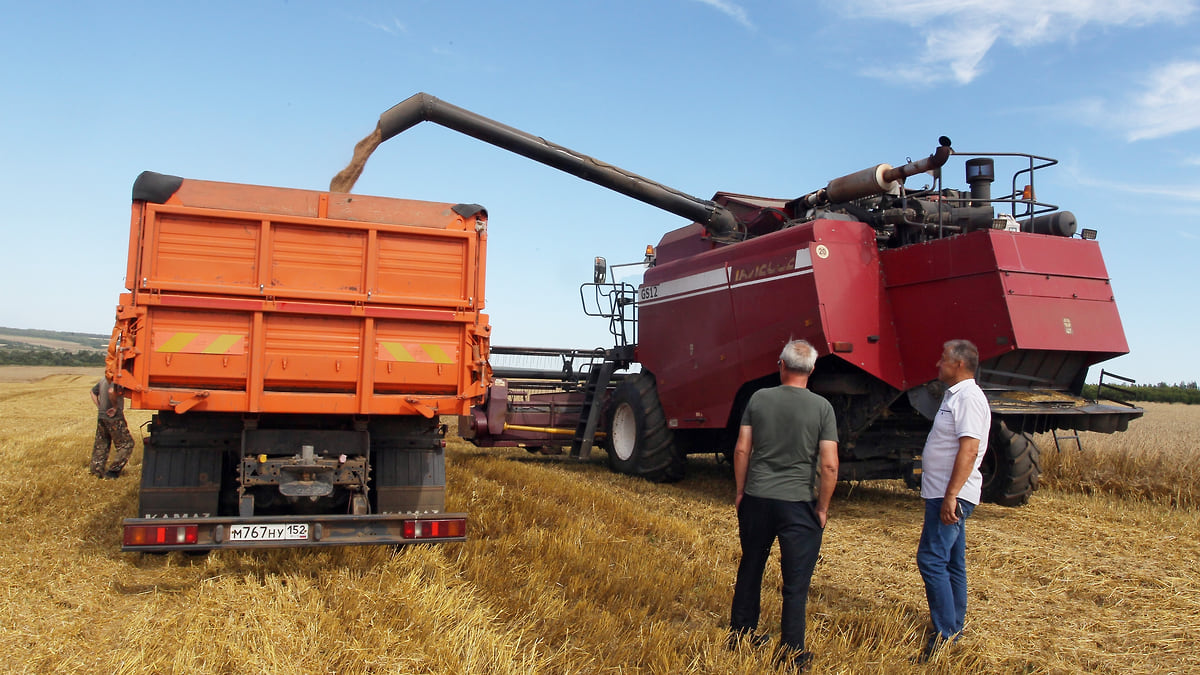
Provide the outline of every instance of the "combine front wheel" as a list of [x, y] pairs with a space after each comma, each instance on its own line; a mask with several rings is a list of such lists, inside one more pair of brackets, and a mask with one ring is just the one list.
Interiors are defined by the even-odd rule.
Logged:
[[1038, 485], [1040, 474], [1040, 451], [1028, 433], [1013, 433], [1000, 422], [994, 422], [989, 438], [988, 446], [981, 468], [983, 479], [982, 497], [984, 501], [1012, 507], [1025, 504]]
[[607, 448], [609, 466], [613, 471], [642, 477], [653, 482], [673, 482], [684, 478], [684, 459], [677, 449], [672, 435], [665, 423], [665, 418], [657, 394], [654, 377], [648, 373], [627, 376], [614, 392], [609, 414]]

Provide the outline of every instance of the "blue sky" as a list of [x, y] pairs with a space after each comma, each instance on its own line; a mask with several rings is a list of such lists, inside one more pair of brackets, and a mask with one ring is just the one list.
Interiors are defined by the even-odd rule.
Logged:
[[[0, 2], [4, 17], [0, 47], [0, 221], [8, 254], [1, 270], [0, 326], [108, 333], [124, 277], [131, 182], [143, 169], [202, 179], [324, 190], [385, 109], [419, 90], [706, 199], [719, 190], [777, 197], [798, 197], [841, 175], [881, 162], [896, 164], [931, 153], [943, 133], [962, 151], [1019, 151], [1054, 157], [1062, 163], [1039, 181], [1039, 197], [1070, 210], [1099, 237], [1132, 353], [1103, 367], [1150, 383], [1200, 380], [1192, 345], [1199, 322], [1193, 290], [1200, 238], [1200, 0], [1069, 0], [1044, 4], [1012, 0], [825, 1], [641, 0], [554, 2], [316, 2], [265, 0], [259, 2], [147, 3]], [[354, 191], [378, 195], [486, 205], [490, 215], [488, 302], [496, 344], [587, 347], [606, 345], [605, 324], [580, 314], [578, 284], [589, 279], [592, 256], [631, 262], [682, 219], [437, 126], [425, 123], [377, 149]]]

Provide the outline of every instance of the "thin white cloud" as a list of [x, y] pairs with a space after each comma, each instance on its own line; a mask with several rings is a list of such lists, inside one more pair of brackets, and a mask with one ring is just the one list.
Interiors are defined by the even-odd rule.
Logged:
[[737, 4], [726, 0], [693, 0], [709, 6], [732, 18], [744, 27], [748, 29], [754, 29], [755, 27], [749, 18], [748, 14], [744, 8]]
[[[1130, 142], [1157, 139], [1200, 128], [1200, 61], [1174, 61], [1151, 70], [1136, 80], [1139, 84], [1129, 87], [1129, 92], [1113, 100], [1090, 98], [1053, 106], [1048, 109], [1067, 119], [1122, 135]], [[1183, 165], [1200, 166], [1200, 156], [1194, 155], [1181, 159]]]
[[1073, 171], [1072, 173], [1080, 185], [1097, 188], [1106, 192], [1110, 192], [1141, 196], [1158, 197], [1181, 201], [1200, 203], [1200, 185], [1155, 185], [1135, 184], [1099, 179]]
[[1129, 125], [1128, 140], [1133, 141], [1159, 138], [1184, 131], [1200, 128], [1200, 61], [1177, 61], [1161, 67], [1149, 76], [1146, 87], [1135, 98], [1127, 114]]
[[371, 20], [364, 20], [364, 22], [371, 27], [382, 31], [392, 35], [398, 35], [408, 33], [408, 27], [397, 19], [393, 18], [390, 22], [383, 22]]
[[1051, 3], [1030, 3], [1025, 0], [841, 0], [834, 7], [839, 12], [850, 17], [903, 23], [921, 31], [924, 38], [924, 49], [913, 62], [887, 71], [876, 70], [867, 74], [875, 76], [901, 77], [911, 82], [930, 84], [951, 81], [961, 84], [969, 83], [984, 71], [986, 54], [999, 42], [1021, 47], [1071, 39], [1084, 27], [1139, 26], [1182, 19], [1196, 10], [1198, 0], [1143, 0], [1139, 2], [1124, 0], [1061, 0]]

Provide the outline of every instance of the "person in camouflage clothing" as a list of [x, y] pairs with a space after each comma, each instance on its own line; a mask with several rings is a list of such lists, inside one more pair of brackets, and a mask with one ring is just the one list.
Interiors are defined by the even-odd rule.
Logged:
[[[129, 459], [134, 447], [134, 443], [123, 414], [123, 403], [122, 388], [106, 378], [95, 385], [91, 391], [91, 396], [98, 409], [98, 419], [90, 467], [91, 473], [99, 478], [113, 479], [118, 478]], [[110, 443], [115, 449], [112, 466], [108, 466]]]

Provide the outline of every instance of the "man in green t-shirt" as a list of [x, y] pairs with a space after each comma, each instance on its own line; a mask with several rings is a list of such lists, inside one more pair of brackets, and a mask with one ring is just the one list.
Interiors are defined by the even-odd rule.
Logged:
[[780, 543], [783, 599], [780, 646], [776, 661], [785, 661], [802, 670], [812, 661], [812, 654], [804, 650], [806, 600], [838, 474], [837, 427], [831, 403], [806, 388], [818, 355], [814, 347], [802, 339], [786, 344], [779, 359], [781, 385], [756, 391], [751, 397], [742, 418], [734, 455], [734, 467], [737, 490], [736, 504], [742, 553], [732, 602], [730, 646], [746, 641], [755, 646], [765, 646], [770, 638], [756, 632], [759, 616], [762, 577], [772, 544], [777, 537]]

